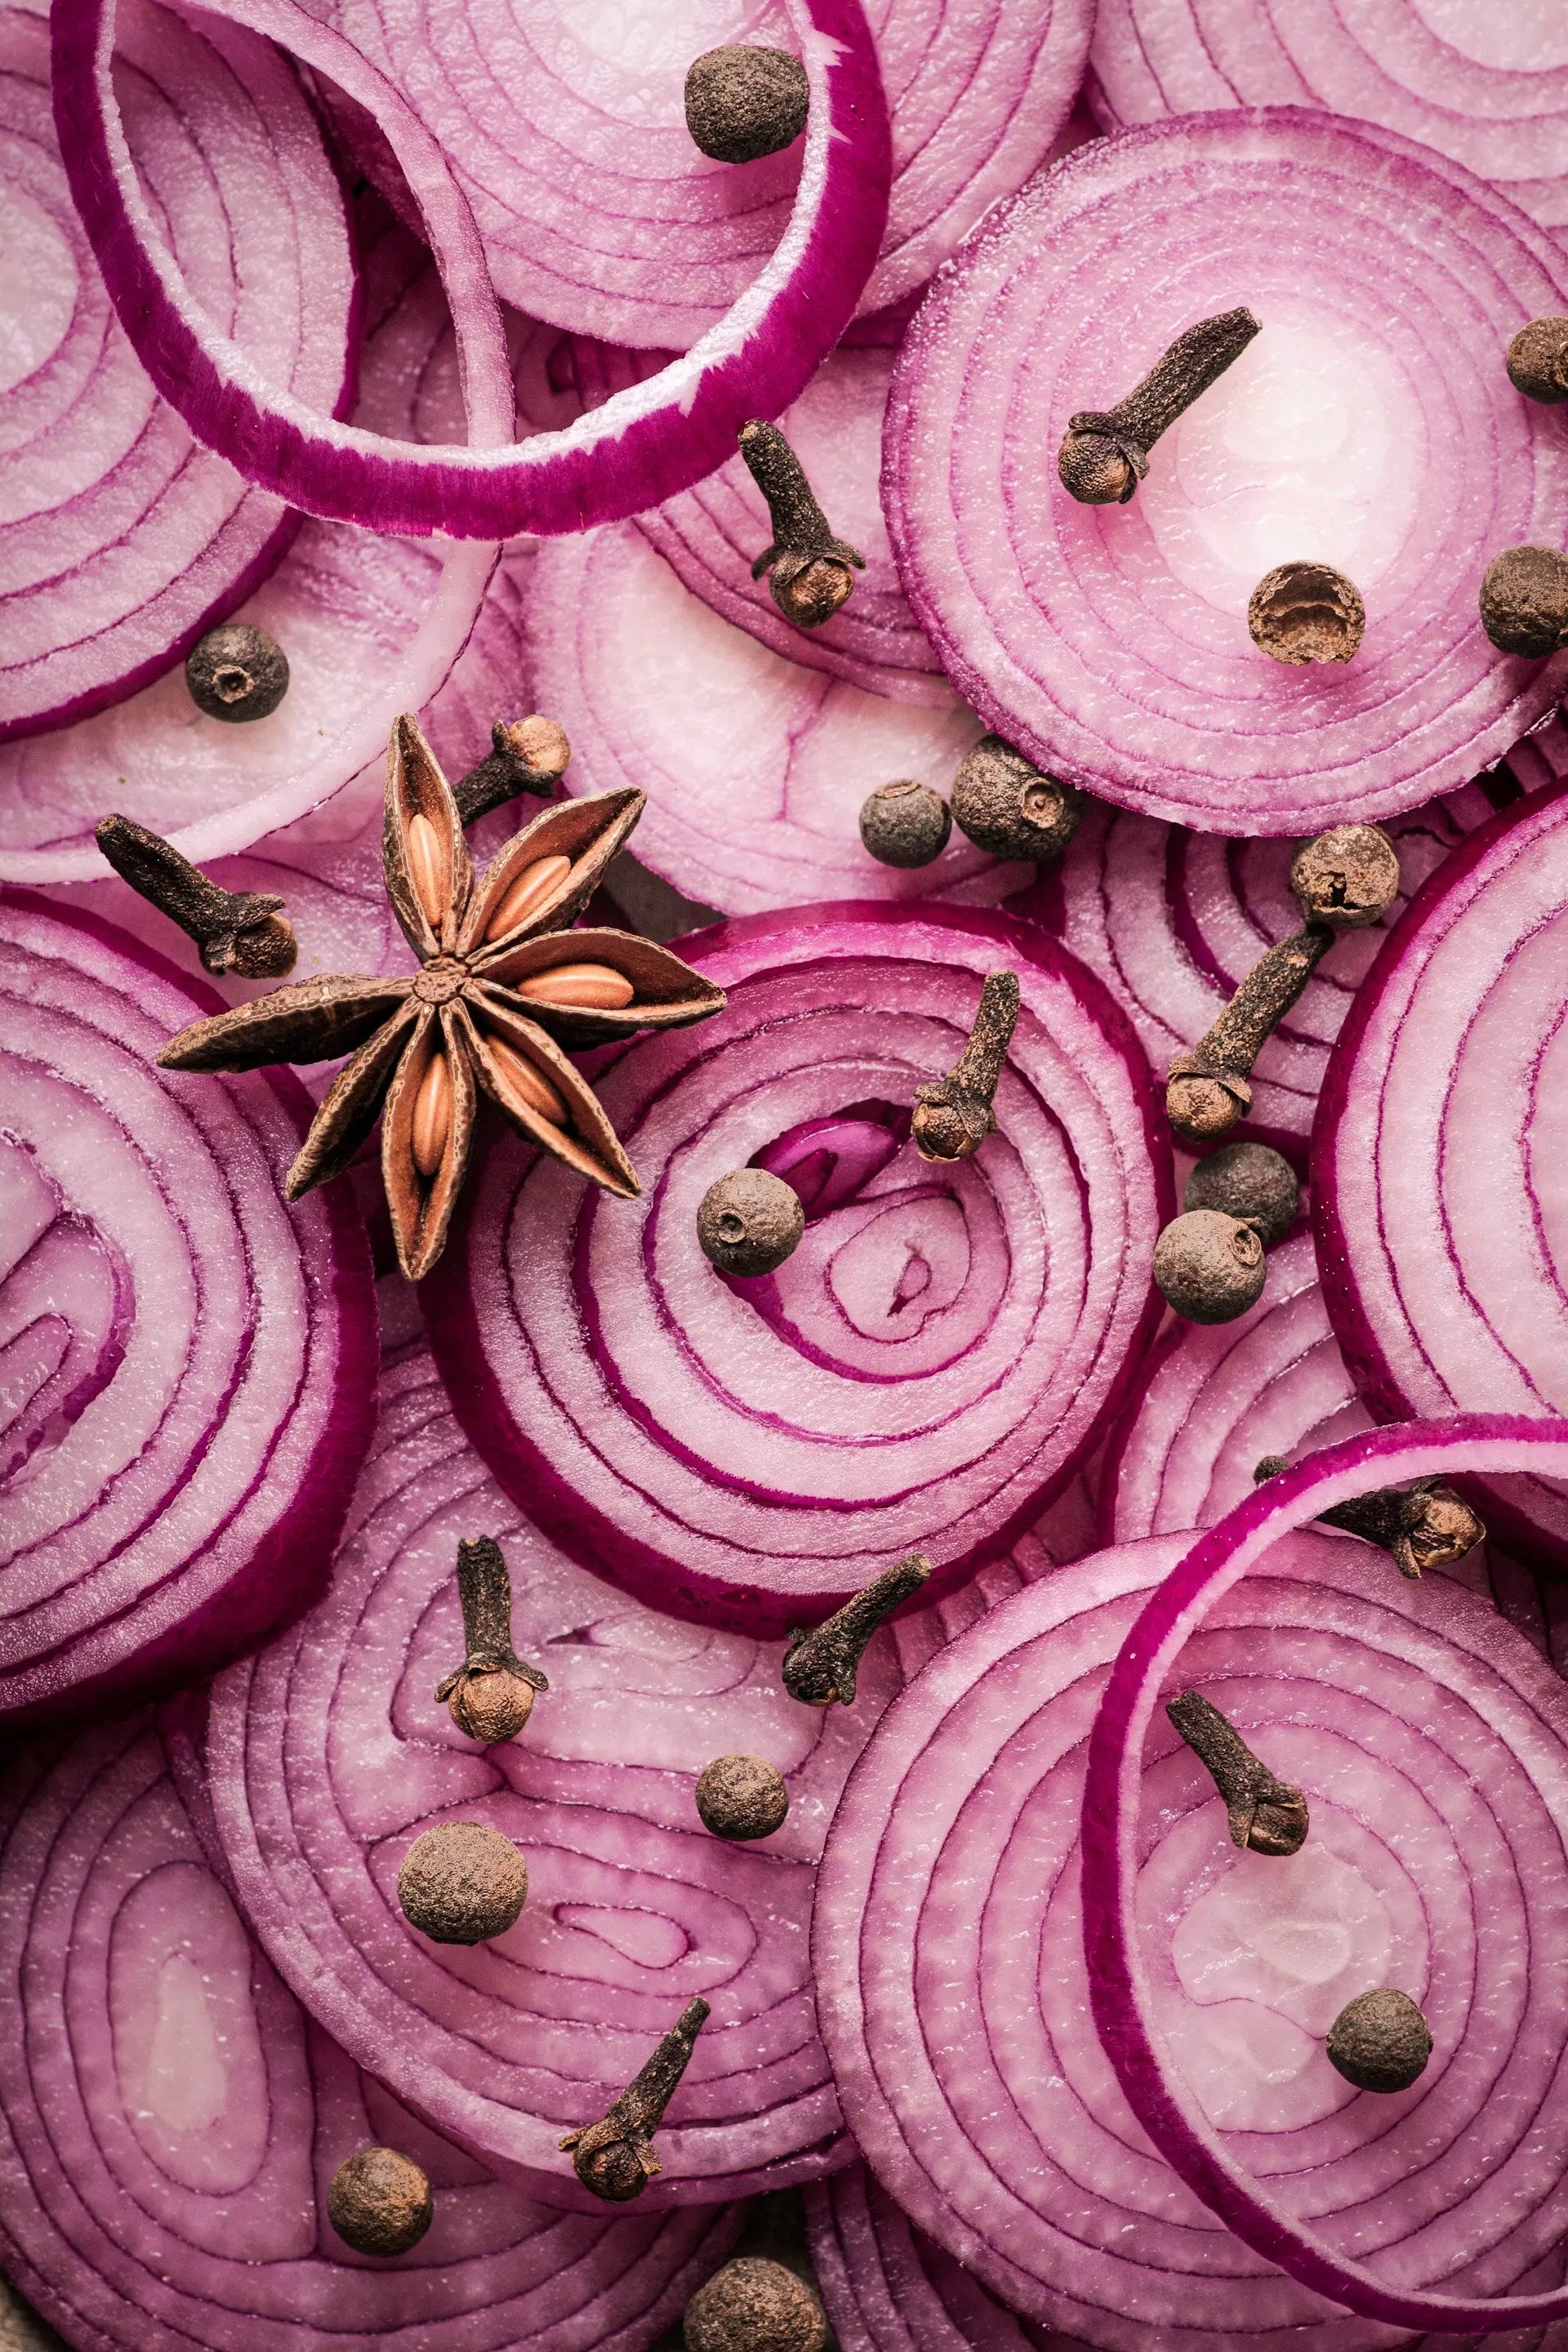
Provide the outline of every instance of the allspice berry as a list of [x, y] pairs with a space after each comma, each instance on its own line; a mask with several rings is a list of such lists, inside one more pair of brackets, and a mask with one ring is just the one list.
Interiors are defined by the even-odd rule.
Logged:
[[529, 1880], [523, 1855], [511, 1841], [490, 1827], [478, 1822], [447, 1822], [423, 1832], [410, 1847], [398, 1874], [398, 1899], [409, 1924], [436, 1942], [471, 1945], [498, 1937], [516, 1923], [525, 1903]]
[[1368, 928], [1381, 920], [1394, 904], [1400, 889], [1399, 857], [1389, 836], [1381, 827], [1370, 824], [1347, 824], [1332, 827], [1299, 846], [1290, 867], [1290, 885], [1307, 924], [1324, 925], [1335, 930]]
[[889, 866], [910, 869], [923, 867], [940, 856], [950, 836], [952, 817], [947, 804], [932, 788], [915, 780], [899, 779], [877, 788], [863, 803], [859, 814], [859, 831], [864, 846], [871, 856]]
[[687, 71], [684, 110], [689, 133], [700, 150], [714, 160], [733, 163], [753, 161], [787, 148], [805, 131], [809, 110], [809, 87], [803, 65], [792, 53], [770, 47], [732, 45], [702, 54]]
[[715, 1759], [704, 1768], [696, 1783], [695, 1801], [701, 1822], [711, 1833], [727, 1841], [748, 1842], [770, 1835], [783, 1825], [789, 1810], [789, 1792], [784, 1778], [770, 1761], [747, 1754], [731, 1754]]
[[1176, 1314], [1202, 1325], [1225, 1323], [1246, 1312], [1261, 1296], [1267, 1271], [1263, 1244], [1254, 1224], [1213, 1209], [1189, 1210], [1164, 1227], [1156, 1244], [1153, 1263], [1154, 1281]]
[[1378, 1987], [1346, 2003], [1331, 2027], [1327, 2040], [1327, 2055], [1339, 2073], [1359, 2089], [1390, 2095], [1409, 2088], [1424, 2071], [1433, 2050], [1433, 2038], [1425, 2018], [1415, 2002], [1401, 1990]]
[[406, 2252], [426, 2235], [435, 2214], [430, 2183], [421, 2168], [408, 2157], [387, 2147], [374, 2146], [361, 2150], [338, 2167], [328, 2190], [328, 2216], [333, 2229], [344, 2242], [361, 2253], [389, 2258]]
[[1568, 400], [1568, 318], [1552, 316], [1531, 320], [1511, 340], [1507, 355], [1507, 371], [1515, 388], [1527, 398], [1552, 405]]
[[718, 1181], [706, 1192], [696, 1213], [699, 1242], [710, 1262], [722, 1272], [740, 1276], [759, 1276], [772, 1272], [790, 1256], [805, 1233], [805, 1211], [799, 1196], [784, 1181], [761, 1169], [742, 1168]]
[[1300, 1185], [1295, 1171], [1280, 1152], [1260, 1143], [1246, 1140], [1229, 1144], [1199, 1161], [1189, 1175], [1184, 1193], [1184, 1210], [1211, 1210], [1253, 1223], [1266, 1250], [1286, 1238], [1300, 1212]]
[[263, 719], [275, 711], [286, 695], [290, 678], [288, 660], [274, 638], [251, 625], [227, 624], [208, 632], [191, 651], [185, 665], [187, 686], [193, 699], [203, 713], [230, 723]]
[[1295, 561], [1275, 567], [1259, 582], [1248, 603], [1248, 630], [1257, 646], [1274, 659], [1288, 666], [1347, 663], [1359, 649], [1365, 630], [1365, 604], [1352, 581], [1332, 567], [1316, 562]]
[[1526, 545], [1505, 550], [1489, 566], [1479, 592], [1479, 614], [1488, 637], [1500, 651], [1524, 658], [1543, 659], [1568, 644], [1568, 556], [1549, 548]]
[[990, 733], [983, 737], [960, 765], [952, 791], [952, 819], [976, 846], [993, 856], [1045, 862], [1059, 856], [1072, 838], [1083, 813], [1083, 796], [1070, 786], [1040, 771], [999, 735]]
[[809, 2285], [784, 2264], [765, 2258], [742, 2256], [730, 2261], [688, 2301], [683, 2322], [686, 2352], [825, 2352], [828, 2332], [822, 2305]]

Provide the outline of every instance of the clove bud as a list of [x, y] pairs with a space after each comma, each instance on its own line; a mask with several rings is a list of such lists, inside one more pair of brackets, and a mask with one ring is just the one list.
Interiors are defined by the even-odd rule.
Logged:
[[1001, 969], [986, 975], [970, 1036], [957, 1062], [944, 1077], [918, 1085], [910, 1130], [921, 1156], [932, 1163], [950, 1163], [971, 1157], [996, 1125], [993, 1102], [1019, 1012], [1020, 992], [1016, 973]]
[[130, 887], [171, 919], [197, 944], [203, 967], [211, 974], [254, 978], [283, 976], [294, 968], [298, 951], [295, 934], [282, 912], [285, 899], [271, 893], [229, 892], [211, 881], [165, 840], [121, 814], [110, 814], [98, 823], [95, 838], [106, 860]]
[[1271, 1856], [1287, 1856], [1300, 1850], [1309, 1832], [1309, 1810], [1301, 1790], [1279, 1781], [1247, 1745], [1226, 1717], [1198, 1693], [1190, 1689], [1167, 1704], [1165, 1711], [1174, 1728], [1209, 1770], [1227, 1811], [1231, 1841], [1237, 1847]]
[[563, 730], [552, 719], [535, 714], [514, 722], [494, 722], [491, 734], [492, 751], [452, 786], [460, 822], [465, 827], [521, 793], [549, 799], [571, 761], [571, 746]]
[[1260, 330], [1260, 322], [1244, 308], [1201, 321], [1176, 340], [1131, 394], [1110, 411], [1074, 414], [1058, 454], [1058, 470], [1064, 488], [1080, 503], [1127, 503], [1148, 471], [1150, 450], [1163, 433], [1236, 361]]
[[1406, 2090], [1420, 2077], [1430, 2057], [1434, 2042], [1427, 2022], [1415, 2002], [1402, 1991], [1390, 1988], [1377, 1988], [1353, 1999], [1341, 2010], [1328, 2033], [1326, 2053], [1339, 2073], [1358, 2088], [1385, 2095]]
[[821, 626], [844, 606], [854, 588], [853, 572], [865, 569], [865, 560], [856, 550], [832, 533], [793, 449], [776, 425], [754, 419], [742, 426], [738, 438], [741, 454], [768, 506], [774, 539], [751, 566], [753, 581], [768, 571], [773, 603], [787, 620], [802, 629]]
[[501, 1549], [492, 1537], [458, 1541], [458, 1575], [467, 1654], [463, 1666], [444, 1678], [435, 1692], [436, 1700], [447, 1703], [454, 1724], [466, 1736], [489, 1746], [514, 1738], [528, 1723], [536, 1693], [549, 1691], [549, 1681], [542, 1671], [519, 1658], [512, 1645], [510, 1582]]
[[[1405, 1488], [1391, 1486], [1374, 1490], [1318, 1514], [1319, 1522], [1350, 1532], [1391, 1552], [1401, 1575], [1417, 1580], [1426, 1570], [1451, 1566], [1485, 1539], [1486, 1526], [1461, 1496], [1440, 1477], [1428, 1476]], [[1269, 1455], [1259, 1460], [1253, 1475], [1259, 1485], [1285, 1468], [1284, 1457]]]
[[924, 1584], [932, 1573], [932, 1563], [918, 1550], [885, 1572], [812, 1631], [794, 1631], [782, 1664], [782, 1680], [789, 1695], [805, 1704], [825, 1707], [834, 1703], [852, 1704], [856, 1696], [858, 1665], [871, 1637], [894, 1610]]
[[563, 2151], [573, 2152], [574, 2171], [584, 2187], [606, 2202], [631, 2202], [660, 2169], [651, 2140], [691, 2057], [696, 2037], [710, 2013], [710, 2003], [698, 1997], [688, 2005], [675, 2027], [662, 2038], [645, 2065], [600, 2121], [566, 2135], [559, 2143]]

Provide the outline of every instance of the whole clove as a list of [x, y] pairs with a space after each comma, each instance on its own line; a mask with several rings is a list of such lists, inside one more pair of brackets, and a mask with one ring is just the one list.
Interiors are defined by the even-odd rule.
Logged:
[[1557, 404], [1568, 400], [1568, 318], [1551, 316], [1531, 321], [1515, 335], [1509, 347], [1506, 362], [1508, 373], [1515, 388], [1526, 397], [1542, 404]]
[[739, 437], [740, 453], [768, 505], [773, 541], [752, 564], [753, 581], [768, 572], [774, 604], [792, 625], [807, 630], [824, 625], [846, 604], [853, 590], [855, 571], [865, 569], [865, 559], [857, 550], [833, 535], [798, 460], [782, 431], [765, 420], [752, 420], [742, 427]]
[[917, 869], [933, 862], [948, 843], [952, 819], [947, 804], [933, 789], [913, 779], [898, 779], [878, 787], [865, 800], [859, 813], [858, 825], [863, 846], [879, 862], [896, 868]]
[[95, 828], [98, 845], [108, 862], [130, 887], [171, 919], [196, 943], [204, 969], [215, 975], [231, 974], [243, 978], [279, 977], [291, 971], [299, 954], [295, 934], [284, 914], [285, 899], [272, 893], [231, 892], [212, 882], [162, 837], [121, 814], [110, 814]]
[[808, 1705], [852, 1704], [856, 1696], [858, 1666], [870, 1638], [897, 1607], [921, 1589], [933, 1572], [931, 1561], [918, 1550], [885, 1572], [812, 1631], [794, 1631], [781, 1667], [784, 1687], [792, 1696]]
[[751, 1277], [772, 1273], [790, 1256], [805, 1233], [805, 1212], [799, 1194], [783, 1180], [763, 1170], [747, 1167], [726, 1175], [709, 1188], [699, 1206], [696, 1219], [699, 1243], [710, 1263], [725, 1274]]
[[425, 2236], [435, 2215], [430, 2182], [421, 2168], [404, 2153], [375, 2145], [360, 2150], [338, 2167], [328, 2189], [328, 2218], [340, 2239], [359, 2252], [391, 2259], [407, 2252]]
[[1363, 640], [1366, 618], [1363, 599], [1345, 574], [1321, 562], [1297, 560], [1274, 567], [1256, 586], [1248, 602], [1248, 631], [1258, 648], [1285, 666], [1342, 664], [1352, 658]]
[[634, 2200], [661, 2168], [652, 2147], [653, 2136], [691, 2057], [696, 2037], [710, 2013], [710, 2003], [698, 1997], [688, 2005], [675, 2027], [664, 2036], [636, 2077], [600, 2121], [566, 2135], [559, 2143], [563, 2151], [573, 2153], [574, 2171], [584, 2186], [604, 2200], [619, 2203]]
[[[1403, 1576], [1418, 1580], [1426, 1570], [1453, 1565], [1486, 1538], [1485, 1523], [1463, 1498], [1439, 1476], [1418, 1479], [1407, 1487], [1390, 1486], [1373, 1490], [1317, 1515], [1320, 1522], [1344, 1530], [1389, 1551]], [[1253, 1473], [1256, 1484], [1262, 1484], [1286, 1467], [1283, 1456], [1264, 1456]]]
[[944, 1077], [917, 1086], [910, 1133], [921, 1157], [931, 1162], [950, 1163], [971, 1157], [996, 1126], [994, 1100], [1019, 1012], [1020, 990], [1016, 973], [1004, 968], [986, 975], [970, 1036], [957, 1062]]
[[1179, 336], [1131, 393], [1109, 412], [1084, 412], [1072, 415], [1058, 454], [1058, 470], [1064, 488], [1080, 503], [1128, 503], [1148, 471], [1150, 451], [1162, 434], [1232, 365], [1260, 330], [1260, 321], [1245, 307], [1205, 320]]
[[1358, 2088], [1386, 2095], [1408, 2089], [1422, 2074], [1433, 2051], [1433, 2038], [1424, 2015], [1411, 1997], [1393, 1988], [1377, 1988], [1353, 1999], [1342, 2008], [1328, 2032], [1326, 2053], [1338, 2073]]
[[712, 160], [733, 163], [758, 160], [789, 147], [805, 131], [809, 110], [809, 87], [803, 65], [792, 53], [771, 47], [732, 45], [703, 53], [689, 68], [684, 88], [684, 110], [689, 130], [696, 146]]
[[1190, 1689], [1167, 1704], [1165, 1713], [1175, 1729], [1208, 1769], [1227, 1811], [1231, 1842], [1238, 1848], [1277, 1857], [1296, 1853], [1309, 1834], [1309, 1810], [1301, 1790], [1279, 1780], [1248, 1747], [1226, 1716], [1198, 1693]]
[[1504, 551], [1489, 563], [1479, 592], [1479, 614], [1488, 637], [1499, 650], [1522, 658], [1543, 659], [1568, 645], [1568, 556], [1552, 549], [1526, 544]]
[[952, 818], [969, 840], [991, 856], [1046, 862], [1059, 857], [1076, 833], [1086, 804], [1081, 792], [1040, 770], [996, 733], [987, 733], [968, 753], [957, 772], [952, 793]]
[[226, 624], [204, 635], [186, 658], [185, 676], [192, 699], [205, 714], [233, 724], [268, 718], [277, 709], [288, 691], [290, 669], [282, 649], [269, 635], [250, 624]]
[[489, 1746], [512, 1738], [526, 1726], [537, 1694], [550, 1689], [545, 1674], [519, 1657], [512, 1646], [510, 1582], [501, 1549], [492, 1537], [460, 1540], [458, 1549], [458, 1576], [467, 1652], [463, 1666], [444, 1678], [435, 1692], [436, 1701], [447, 1704], [454, 1724], [462, 1733]]
[[571, 762], [571, 746], [563, 730], [555, 721], [536, 713], [515, 722], [494, 722], [490, 751], [451, 787], [461, 824], [465, 827], [522, 793], [549, 799]]

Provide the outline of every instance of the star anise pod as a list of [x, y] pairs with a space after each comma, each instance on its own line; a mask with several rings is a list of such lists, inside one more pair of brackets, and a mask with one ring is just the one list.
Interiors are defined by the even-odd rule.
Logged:
[[415, 719], [397, 719], [389, 745], [383, 855], [388, 898], [422, 968], [414, 977], [324, 977], [286, 986], [180, 1032], [158, 1057], [164, 1067], [226, 1072], [352, 1055], [323, 1100], [285, 1184], [289, 1200], [345, 1170], [381, 1114], [382, 1164], [399, 1261], [410, 1280], [424, 1276], [439, 1258], [469, 1158], [479, 1092], [529, 1140], [617, 1196], [635, 1197], [639, 1182], [595, 1096], [561, 1046], [602, 1045], [641, 1029], [682, 1026], [721, 1010], [724, 993], [663, 948], [619, 929], [569, 929], [642, 813], [646, 796], [634, 789], [552, 804], [507, 844], [476, 880], [455, 798]]

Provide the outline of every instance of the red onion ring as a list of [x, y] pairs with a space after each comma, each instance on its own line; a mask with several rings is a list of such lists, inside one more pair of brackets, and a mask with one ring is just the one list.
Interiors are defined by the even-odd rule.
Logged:
[[[1458, 167], [1369, 125], [1282, 110], [1182, 118], [1079, 149], [987, 218], [928, 300], [905, 343], [888, 410], [883, 488], [904, 592], [953, 681], [992, 726], [1045, 766], [1121, 806], [1220, 833], [1291, 835], [1394, 814], [1456, 787], [1501, 753], [1562, 696], [1568, 656], [1530, 665], [1496, 654], [1479, 625], [1476, 596], [1489, 551], [1554, 534], [1568, 490], [1568, 450], [1553, 420], [1513, 392], [1500, 361], [1509, 338], [1529, 316], [1568, 309], [1568, 256], [1508, 203]], [[1245, 299], [1264, 331], [1154, 451], [1149, 477], [1128, 507], [1079, 507], [1056, 484], [1053, 459], [1071, 414], [1120, 398], [1179, 331]], [[1368, 604], [1366, 641], [1350, 664], [1296, 670], [1268, 659], [1247, 635], [1247, 594], [1272, 562], [1311, 555], [1352, 574]]]
[[[414, 2117], [312, 2024], [254, 1948], [171, 1782], [155, 1733], [138, 1721], [85, 1734], [47, 1769], [35, 1760], [26, 1801], [11, 1808], [0, 1874], [0, 2244], [7, 2273], [71, 2343], [117, 2352], [349, 2352], [367, 2340], [417, 2341], [426, 2352], [644, 2352], [735, 2242], [740, 2211], [576, 2215], [539, 2204]], [[390, 2145], [420, 2163], [434, 2189], [436, 2220], [416, 2250], [392, 2262], [358, 2257], [337, 2238], [325, 2215], [327, 2184], [342, 2159], [369, 2144]]]
[[213, 1668], [319, 1590], [374, 1423], [374, 1309], [363, 1226], [342, 1187], [285, 1209], [280, 1182], [301, 1141], [308, 1103], [289, 1072], [195, 1081], [156, 1070], [153, 1057], [171, 1032], [218, 1002], [113, 929], [17, 893], [0, 896], [0, 989], [3, 992], [5, 1234], [0, 1308], [9, 1410], [5, 1436], [6, 1546], [0, 1588], [0, 1714], [9, 1727], [130, 1700]]
[[[1146, 1740], [1159, 1687], [1181, 1654], [1184, 1675], [1215, 1605], [1245, 1606], [1246, 1571], [1317, 1512], [1374, 1486], [1433, 1474], [1568, 1475], [1568, 1424], [1496, 1413], [1363, 1433], [1281, 1473], [1179, 1558], [1123, 1640], [1094, 1720], [1083, 1799], [1083, 1934], [1090, 1997], [1105, 2053], [1141, 2125], [1175, 2170], [1245, 2243], [1318, 2294], [1391, 2326], [1455, 2334], [1549, 2324], [1568, 2316], [1568, 2286], [1497, 2294], [1560, 2247], [1567, 2190], [1560, 2061], [1568, 1990], [1549, 1923], [1563, 1898], [1563, 1822], [1568, 1791], [1568, 1692], [1524, 1644], [1509, 1643], [1489, 1612], [1447, 1580], [1422, 1582], [1418, 1604], [1379, 1593], [1380, 1634], [1340, 1627], [1343, 1680], [1324, 1717], [1342, 1738], [1376, 1733], [1381, 1770], [1361, 1802], [1390, 1801], [1373, 1832], [1393, 1842], [1399, 1811], [1426, 1811], [1430, 1895], [1447, 1878], [1453, 1893], [1427, 1914], [1446, 1939], [1430, 1949], [1421, 2002], [1434, 2029], [1435, 2063], [1410, 2091], [1374, 2103], [1382, 2122], [1360, 2173], [1319, 2159], [1263, 2183], [1232, 2137], [1205, 2120], [1171, 2059], [1142, 1944], [1156, 1910], [1138, 1891]], [[1323, 1729], [1318, 1755], [1283, 1762], [1314, 1800], [1333, 1774]], [[1286, 1723], [1269, 1723], [1270, 1751], [1289, 1759]], [[1357, 1637], [1382, 1658], [1359, 1664], [1352, 1645]], [[1342, 2249], [1373, 2248], [1370, 2263]]]
[[[75, 198], [122, 322], [154, 381], [195, 432], [255, 479], [310, 511], [384, 530], [500, 540], [523, 530], [554, 533], [623, 516], [683, 489], [730, 455], [745, 419], [778, 410], [797, 394], [850, 318], [880, 239], [890, 166], [886, 111], [875, 52], [858, 0], [784, 0], [812, 91], [801, 182], [786, 231], [753, 284], [683, 359], [564, 429], [514, 446], [397, 448], [359, 428], [332, 424], [287, 393], [263, 383], [195, 304], [157, 241], [123, 146], [103, 58], [114, 0], [58, 0], [52, 21], [56, 107], [77, 129], [66, 158]], [[494, 299], [469, 212], [438, 150], [394, 82], [293, 0], [226, 0], [226, 16], [271, 34], [378, 118], [417, 199], [467, 351], [470, 386], [510, 397]]]
[[826, 898], [991, 901], [1019, 887], [1032, 868], [991, 858], [955, 831], [938, 860], [915, 871], [881, 865], [861, 845], [859, 807], [876, 784], [908, 775], [944, 792], [982, 730], [979, 720], [950, 693], [942, 708], [924, 708], [801, 665], [700, 604], [637, 526], [625, 524], [548, 543], [533, 566], [527, 614], [536, 698], [563, 723], [574, 748], [567, 787], [584, 795], [634, 785], [649, 795], [636, 842], [638, 859], [692, 900], [744, 916]]
[[1435, 149], [1494, 184], [1545, 226], [1568, 222], [1568, 51], [1559, 25], [1536, 12], [1500, 12], [1482, 0], [1369, 0], [1351, 10], [1322, 0], [1100, 0], [1090, 69], [1097, 105], [1109, 121], [1128, 122], [1232, 105], [1314, 105], [1384, 125]]
[[[936, 1562], [932, 1599], [1007, 1549], [1089, 1454], [1152, 1327], [1151, 1248], [1170, 1210], [1170, 1173], [1141, 1053], [1098, 982], [1039, 932], [973, 909], [816, 907], [723, 925], [681, 948], [730, 997], [700, 1036], [671, 1031], [612, 1060], [595, 1085], [646, 1186], [644, 1199], [603, 1216], [584, 1193], [502, 1139], [470, 1180], [464, 1243], [423, 1290], [436, 1352], [459, 1419], [500, 1483], [572, 1558], [674, 1614], [769, 1636], [821, 1616], [917, 1545]], [[805, 1123], [872, 1106], [908, 1107], [918, 1080], [951, 1067], [973, 1019], [984, 972], [1001, 963], [1017, 970], [1024, 1003], [997, 1097], [998, 1129], [972, 1160], [936, 1168], [906, 1144], [854, 1200], [816, 1221], [776, 1274], [731, 1288], [700, 1255], [694, 1213], [708, 1186]]]
[[[1325, 1299], [1344, 1357], [1374, 1413], [1389, 1420], [1484, 1406], [1547, 1416], [1568, 1410], [1568, 1297], [1565, 1293], [1561, 1177], [1564, 1089], [1561, 985], [1568, 915], [1568, 781], [1532, 795], [1472, 835], [1415, 897], [1358, 994], [1330, 1064], [1313, 1142], [1314, 1222]], [[1512, 1480], [1488, 1491], [1487, 1516], [1505, 1542], [1562, 1570], [1568, 1553], [1568, 1495], [1540, 1479]]]
[[[7, 417], [0, 471], [0, 741], [79, 719], [162, 674], [266, 578], [288, 545], [298, 521], [275, 499], [247, 488], [162, 406], [115, 319], [71, 203], [49, 106], [47, 32], [42, 7], [14, 0], [0, 14], [0, 184], [5, 187], [7, 338], [0, 374]], [[115, 71], [137, 169], [180, 266], [225, 331], [306, 403], [341, 415], [352, 393], [358, 339], [355, 276], [340, 191], [310, 107], [289, 67], [254, 36], [210, 25], [204, 33], [142, 0], [123, 19]]]

